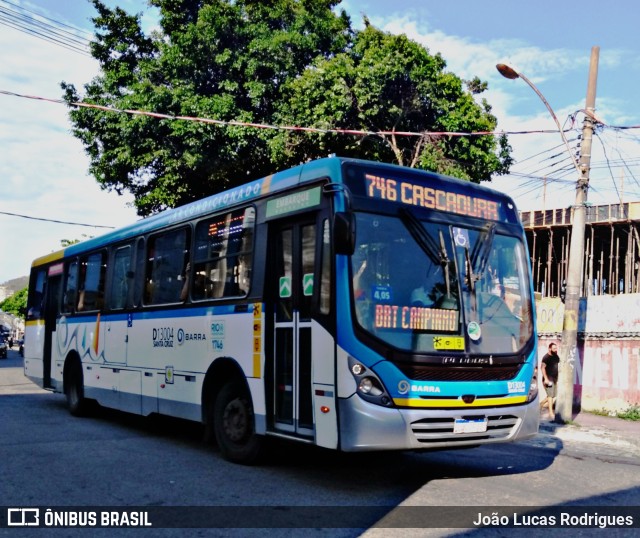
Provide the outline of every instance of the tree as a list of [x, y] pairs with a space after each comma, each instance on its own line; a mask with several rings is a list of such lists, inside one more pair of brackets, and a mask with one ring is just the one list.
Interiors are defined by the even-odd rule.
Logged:
[[[301, 76], [289, 81], [280, 109], [280, 122], [330, 129], [354, 129], [373, 132], [387, 130], [390, 134], [371, 135], [366, 138], [348, 137], [342, 134], [326, 133], [309, 135], [296, 132], [282, 132], [272, 140], [272, 158], [284, 164], [303, 161], [319, 154], [335, 153], [348, 156], [378, 160], [440, 172], [476, 182], [490, 179], [492, 173], [506, 173], [511, 162], [510, 148], [505, 137], [482, 136], [466, 137], [439, 135], [438, 132], [463, 132], [494, 131], [498, 123], [485, 99], [478, 104], [473, 96], [486, 90], [487, 85], [476, 78], [466, 83], [469, 90], [465, 90], [463, 81], [455, 75], [445, 71], [446, 63], [439, 54], [431, 55], [426, 48], [402, 35], [387, 34], [367, 23], [364, 30], [356, 35], [353, 48], [336, 56], [318, 59]], [[417, 136], [403, 136], [401, 132], [417, 133]]]
[[61, 246], [62, 248], [66, 248], [69, 246], [80, 243], [82, 241], [93, 238], [95, 236], [90, 236], [85, 234], [81, 234], [82, 239], [67, 239], [65, 238], [60, 240]]
[[[317, 56], [328, 56], [343, 50], [349, 41], [350, 23], [345, 13], [337, 15], [331, 10], [340, 0], [150, 0], [150, 4], [161, 8], [160, 31], [150, 37], [143, 34], [138, 16], [132, 16], [118, 8], [110, 10], [99, 0], [92, 0], [99, 14], [94, 20], [97, 31], [91, 54], [100, 62], [102, 74], [85, 86], [86, 102], [123, 109], [156, 111], [168, 114], [262, 123], [271, 121], [285, 81], [299, 75]], [[273, 172], [268, 141], [271, 133], [240, 127], [223, 127], [185, 121], [158, 120], [150, 117], [121, 114], [94, 109], [73, 107], [70, 114], [75, 134], [83, 143], [90, 158], [90, 171], [104, 188], [133, 193], [138, 213], [142, 216], [166, 207], [178, 205]], [[68, 103], [80, 101], [79, 94], [73, 85], [62, 83]]]
[[476, 102], [475, 95], [487, 88], [477, 77], [463, 86], [463, 81], [445, 70], [445, 60], [405, 37], [383, 33], [369, 24], [361, 33], [353, 31], [346, 13], [334, 11], [340, 0], [150, 0], [160, 11], [160, 29], [150, 35], [143, 34], [139, 19], [118, 8], [110, 10], [99, 0], [92, 0], [98, 14], [94, 21], [97, 36], [91, 51], [100, 64], [101, 74], [86, 85], [84, 102], [124, 110], [137, 110], [228, 121], [382, 131], [412, 131], [420, 135], [411, 137], [394, 134], [359, 137], [331, 134], [313, 134], [172, 120], [72, 106], [81, 99], [75, 87], [62, 82], [75, 136], [81, 140], [90, 159], [90, 171], [104, 189], [133, 193], [138, 213], [143, 216], [167, 207], [180, 205], [304, 161], [333, 153], [417, 166], [480, 182], [508, 170], [510, 149], [505, 138], [489, 136], [456, 138], [429, 133], [448, 131], [492, 131], [497, 123], [486, 101]]
[[0, 310], [24, 319], [26, 314], [26, 307], [27, 301], [28, 289], [26, 286], [25, 288], [15, 293], [0, 303]]

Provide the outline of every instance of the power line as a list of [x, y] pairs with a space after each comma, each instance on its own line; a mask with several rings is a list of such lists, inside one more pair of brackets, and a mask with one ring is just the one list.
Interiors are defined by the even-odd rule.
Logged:
[[0, 214], [5, 215], [33, 220], [48, 222], [53, 223], [70, 225], [87, 227], [98, 228], [114, 229], [116, 227], [109, 226], [90, 224], [50, 219], [14, 213], [4, 211], [0, 211]]
[[32, 36], [84, 55], [90, 56], [90, 48], [91, 38], [82, 37], [81, 33], [92, 36], [86, 31], [36, 13], [6, 0], [0, 0], [5, 4], [18, 8], [18, 10], [0, 4], [0, 24], [17, 30]]
[[[619, 193], [618, 188], [614, 178], [611, 163], [608, 156], [606, 147], [603, 140], [598, 133], [595, 133], [596, 138], [600, 141], [605, 157], [612, 182], [615, 188], [619, 200], [621, 198]], [[640, 186], [640, 184], [628, 165], [624, 161], [624, 160], [621, 155], [622, 162], [624, 163], [624, 167], [630, 174], [636, 184]], [[620, 154], [619, 150], [617, 154]]]
[[[563, 148], [566, 146], [562, 143], [545, 150], [538, 153], [525, 158], [517, 162], [518, 166], [525, 162], [534, 158], [545, 154], [555, 150], [559, 148]], [[563, 152], [555, 154], [551, 156], [547, 157], [541, 161], [537, 162], [543, 162], [544, 160], [548, 160], [557, 156], [561, 155], [565, 150]], [[567, 142], [573, 142], [577, 139], [571, 139]]]
[[229, 127], [247, 127], [259, 129], [281, 130], [320, 133], [331, 133], [360, 136], [403, 136], [412, 137], [435, 136], [444, 136], [461, 137], [536, 134], [557, 134], [557, 130], [494, 131], [458, 132], [443, 131], [439, 132], [387, 131], [371, 131], [352, 129], [337, 129], [284, 125], [277, 125], [229, 120], [221, 120], [203, 117], [166, 114], [135, 109], [124, 109], [84, 102], [67, 102], [61, 99], [57, 99], [21, 94], [5, 90], [0, 90], [0, 94], [27, 99], [38, 100], [71, 106], [87, 108], [108, 112], [150, 117], [175, 121], [188, 121]]
[[[636, 196], [640, 185], [640, 175], [637, 170], [640, 163], [640, 157], [631, 157], [625, 154], [622, 148], [622, 143], [637, 144], [640, 140], [637, 136], [631, 135], [629, 130], [621, 130], [601, 124], [602, 130], [600, 134], [594, 132], [594, 137], [600, 141], [603, 159], [591, 161], [590, 171], [602, 171], [597, 180], [594, 176], [589, 187], [591, 191], [602, 196], [611, 192], [617, 200], [621, 199], [623, 194]], [[530, 198], [533, 193], [540, 193], [545, 185], [555, 185], [555, 192], [559, 192], [575, 187], [575, 180], [566, 178], [574, 173], [574, 167], [570, 165], [561, 169], [555, 169], [559, 163], [555, 162], [532, 171], [532, 166], [518, 167], [521, 162], [529, 161], [538, 164], [543, 164], [550, 159], [561, 156], [561, 154], [545, 157], [557, 148], [551, 148], [528, 157], [522, 161], [518, 161], [504, 177], [513, 178], [512, 187], [513, 196], [520, 198]], [[617, 168], [629, 179], [627, 192], [623, 193], [619, 188], [613, 173]], [[610, 158], [612, 153], [618, 154], [618, 158]], [[542, 157], [536, 161], [532, 161], [533, 157]]]
[[4, 3], [20, 9], [25, 12], [33, 14], [41, 18], [52, 22], [56, 25], [68, 28], [76, 32], [83, 33], [87, 35], [89, 39], [93, 37], [92, 33], [82, 28], [76, 26], [70, 25], [60, 21], [43, 15], [7, 0], [0, 0], [0, 1]]

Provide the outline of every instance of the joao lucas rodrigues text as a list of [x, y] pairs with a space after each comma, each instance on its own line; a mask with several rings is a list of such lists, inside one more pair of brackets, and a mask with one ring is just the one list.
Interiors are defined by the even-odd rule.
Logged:
[[571, 527], [591, 527], [595, 528], [622, 527], [636, 527], [633, 516], [629, 515], [615, 514], [584, 513], [580, 514], [559, 511], [554, 513], [534, 514], [519, 514], [514, 512], [510, 515], [503, 515], [497, 512], [487, 513], [478, 512], [472, 523], [476, 526], [497, 527]]

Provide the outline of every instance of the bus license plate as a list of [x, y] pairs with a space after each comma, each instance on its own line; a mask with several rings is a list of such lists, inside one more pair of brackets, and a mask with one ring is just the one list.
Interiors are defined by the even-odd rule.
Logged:
[[463, 419], [455, 419], [453, 434], [465, 433], [487, 432], [487, 418], [480, 418], [471, 420]]

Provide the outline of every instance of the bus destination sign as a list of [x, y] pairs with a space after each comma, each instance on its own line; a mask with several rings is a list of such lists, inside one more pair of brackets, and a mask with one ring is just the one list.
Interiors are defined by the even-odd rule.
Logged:
[[366, 173], [365, 175], [367, 196], [371, 198], [454, 213], [461, 215], [498, 221], [500, 217], [500, 204], [493, 200], [446, 190], [442, 188], [433, 188], [407, 181], [394, 179]]

